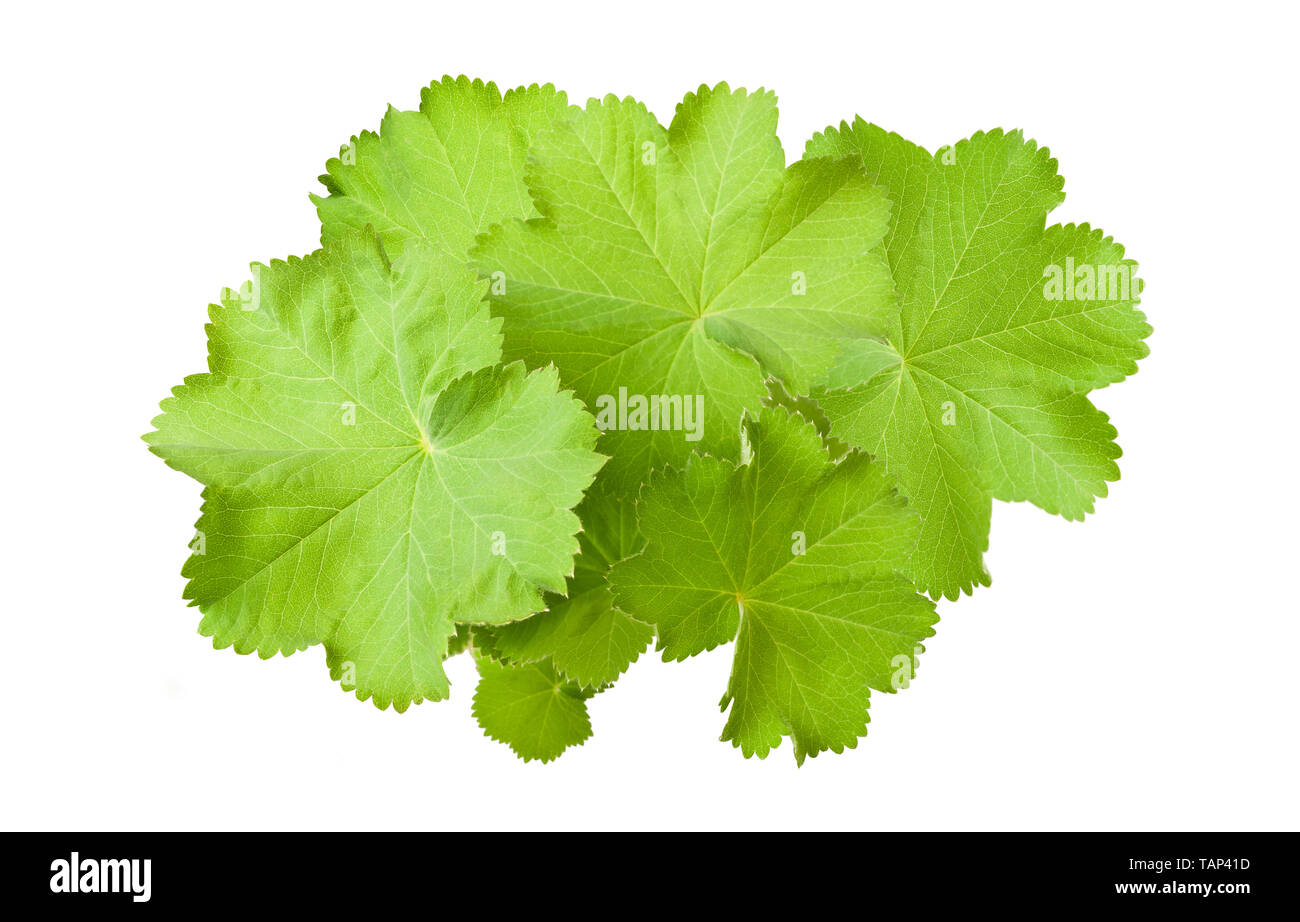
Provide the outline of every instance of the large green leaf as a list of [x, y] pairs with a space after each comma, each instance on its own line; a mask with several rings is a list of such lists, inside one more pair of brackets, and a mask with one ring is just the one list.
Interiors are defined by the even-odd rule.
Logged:
[[[894, 208], [884, 247], [902, 307], [884, 343], [863, 339], [849, 345], [813, 396], [827, 417], [831, 435], [878, 455], [921, 515], [922, 527], [909, 569], [923, 589], [952, 598], [989, 580], [981, 555], [987, 549], [992, 499], [1027, 500], [1070, 519], [1082, 518], [1119, 475], [1114, 428], [1083, 394], [1134, 373], [1150, 328], [1136, 307], [1141, 283], [1120, 245], [1087, 225], [1044, 227], [1046, 214], [1063, 199], [1055, 159], [1017, 132], [984, 132], [932, 156], [919, 147], [860, 120], [817, 136], [808, 144], [809, 157], [860, 155], [867, 170], [889, 189]], [[1075, 283], [1052, 289], [1053, 273], [1075, 271]], [[1089, 272], [1095, 281], [1086, 291], [1082, 278]]]
[[[887, 226], [888, 203], [863, 173], [857, 157], [800, 161], [787, 167], [775, 133], [777, 113], [774, 95], [731, 90], [724, 84], [686, 96], [667, 131], [642, 105], [630, 99], [592, 100], [579, 115], [538, 134], [530, 154], [527, 183], [543, 219], [507, 221], [482, 239], [472, 254], [483, 275], [492, 277], [493, 311], [505, 319], [505, 355], [535, 366], [553, 360], [564, 382], [586, 402], [607, 432], [601, 448], [613, 457], [602, 477], [612, 495], [633, 495], [651, 469], [684, 462], [692, 449], [735, 456], [742, 411], [759, 409], [766, 375], [776, 375], [800, 389], [830, 366], [845, 338], [883, 332], [896, 309], [879, 245]], [[648, 405], [663, 395], [683, 402], [641, 420], [631, 402], [641, 397]], [[632, 408], [626, 419], [601, 412], [624, 395]], [[696, 428], [682, 418], [698, 401], [702, 409]]]
[[555, 369], [499, 365], [499, 322], [489, 317], [482, 286], [467, 269], [423, 244], [414, 244], [391, 266], [374, 235], [347, 237], [310, 257], [254, 267], [255, 283], [242, 295], [232, 292], [211, 310], [209, 374], [192, 376], [166, 400], [147, 440], [155, 453], [206, 485], [199, 543], [185, 568], [187, 595], [205, 613], [200, 628], [218, 646], [270, 656], [324, 643], [333, 676], [382, 707], [443, 698], [449, 686], [441, 665], [458, 623], [504, 623], [542, 609], [544, 592], [562, 592], [577, 548], [578, 519], [572, 511], [601, 465], [592, 419], [572, 395], [559, 390]]

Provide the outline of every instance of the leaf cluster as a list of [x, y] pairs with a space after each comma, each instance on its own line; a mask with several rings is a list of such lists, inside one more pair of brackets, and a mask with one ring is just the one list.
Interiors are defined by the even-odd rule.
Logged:
[[937, 621], [936, 604], [989, 583], [985, 562], [993, 499], [1030, 501], [1049, 513], [1080, 520], [1119, 475], [1114, 429], [1087, 394], [1134, 374], [1150, 330], [1137, 306], [1142, 284], [1122, 247], [1090, 225], [1046, 225], [1064, 184], [1048, 151], [1014, 131], [985, 131], [933, 153], [858, 118], [817, 134], [791, 163], [778, 140], [776, 96], [717, 85], [687, 94], [666, 126], [637, 100], [608, 96], [579, 107], [549, 84], [500, 92], [494, 84], [448, 77], [424, 89], [418, 111], [388, 110], [378, 130], [354, 136], [321, 176], [322, 249], [305, 257], [254, 265], [252, 279], [210, 307], [208, 369], [175, 388], [146, 438], [151, 450], [204, 486], [185, 594], [215, 646], [268, 657], [322, 644], [333, 679], [383, 709], [447, 697], [446, 657], [467, 652], [478, 664], [473, 713], [486, 733], [526, 759], [550, 760], [590, 737], [589, 701], [613, 685], [650, 644], [675, 661], [734, 642], [722, 738], [761, 758], [789, 736], [796, 760], [853, 747], [866, 732], [871, 694], [906, 689]]

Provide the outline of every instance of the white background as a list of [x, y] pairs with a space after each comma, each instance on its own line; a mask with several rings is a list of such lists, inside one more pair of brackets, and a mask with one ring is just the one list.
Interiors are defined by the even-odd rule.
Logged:
[[[0, 649], [0, 828], [734, 828], [1245, 829], [1299, 826], [1296, 664], [1300, 659], [1295, 556], [1297, 387], [1296, 23], [1284, 4], [1231, 3], [1218, 14], [1186, 4], [867, 4], [602, 3], [583, 8], [485, 3], [391, 5], [369, 2], [146, 7], [22, 5], [7, 10], [3, 41], [3, 325], [0, 329], [4, 499]], [[1054, 221], [1089, 221], [1116, 235], [1142, 265], [1153, 352], [1137, 377], [1094, 396], [1120, 429], [1123, 478], [1086, 524], [1066, 523], [1029, 506], [996, 505], [989, 562], [995, 584], [958, 604], [941, 603], [942, 621], [910, 691], [875, 698], [870, 736], [845, 755], [825, 754], [796, 771], [788, 743], [765, 761], [747, 760], [718, 738], [729, 650], [670, 665], [648, 654], [615, 689], [592, 702], [596, 737], [551, 765], [526, 764], [481, 735], [469, 712], [474, 670], [464, 656], [450, 663], [454, 697], [398, 715], [359, 703], [330, 684], [320, 648], [268, 662], [211, 649], [182, 600], [180, 570], [197, 513], [199, 487], [151, 456], [140, 439], [170, 385], [203, 368], [205, 307], [222, 285], [239, 285], [251, 263], [315, 248], [314, 178], [352, 133], [377, 126], [387, 103], [414, 109], [421, 85], [462, 71], [507, 85], [553, 81], [578, 101], [608, 92], [638, 95], [667, 123], [681, 94], [704, 82], [776, 89], [788, 159], [813, 131], [858, 113], [933, 149], [986, 127], [1022, 127], [1059, 157], [1068, 197]]]

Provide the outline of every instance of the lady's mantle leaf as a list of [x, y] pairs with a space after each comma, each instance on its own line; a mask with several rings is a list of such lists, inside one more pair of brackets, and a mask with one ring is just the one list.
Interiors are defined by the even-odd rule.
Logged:
[[[633, 495], [651, 468], [684, 463], [692, 448], [729, 455], [738, 449], [738, 424], [744, 409], [758, 410], [770, 374], [802, 387], [835, 359], [844, 338], [883, 332], [896, 309], [880, 247], [890, 207], [854, 158], [806, 160], [787, 167], [776, 133], [775, 96], [731, 90], [724, 84], [687, 96], [666, 131], [640, 103], [609, 97], [591, 101], [575, 119], [558, 121], [535, 140], [529, 157], [528, 186], [543, 218], [511, 221], [491, 230], [472, 253], [484, 276], [491, 276], [493, 310], [505, 319], [505, 355], [533, 366], [554, 360], [565, 383], [597, 413], [598, 424], [610, 430], [601, 446], [612, 455], [603, 478], [613, 494]], [[676, 399], [675, 424], [604, 426], [600, 403], [623, 394], [649, 401], [665, 394]], [[681, 403], [689, 413], [702, 401], [702, 420], [690, 439]]]
[[351, 237], [306, 258], [255, 267], [255, 283], [242, 295], [232, 292], [211, 312], [209, 374], [192, 376], [165, 401], [147, 442], [166, 462], [205, 483], [200, 545], [186, 565], [187, 596], [205, 612], [200, 628], [217, 646], [268, 656], [323, 642], [333, 676], [382, 707], [445, 697], [449, 686], [441, 665], [458, 623], [504, 623], [542, 609], [544, 592], [562, 592], [577, 548], [578, 519], [572, 511], [601, 465], [592, 418], [571, 394], [559, 391], [554, 368], [526, 373], [521, 364], [499, 366], [499, 331], [472, 273], [423, 244], [414, 244], [391, 266], [372, 235]]
[[473, 713], [486, 734], [493, 739], [505, 743], [526, 762], [535, 759], [545, 762], [555, 759], [571, 746], [582, 744], [592, 733], [586, 702], [593, 692], [583, 690], [559, 676], [547, 663], [518, 666], [506, 666], [485, 658], [478, 658], [480, 678], [473, 700]]
[[1044, 227], [1046, 214], [1064, 198], [1055, 160], [1019, 133], [984, 132], [934, 155], [860, 120], [817, 136], [808, 144], [808, 157], [861, 155], [865, 168], [888, 188], [894, 207], [885, 247], [902, 310], [888, 332], [888, 343], [861, 341], [848, 347], [814, 397], [829, 421], [831, 435], [878, 455], [921, 517], [923, 527], [908, 570], [925, 590], [953, 598], [989, 580], [981, 558], [987, 548], [992, 498], [1027, 501], [1070, 519], [1082, 518], [1119, 475], [1114, 428], [1084, 394], [1133, 374], [1151, 328], [1136, 307], [1141, 286], [1133, 264], [1114, 241], [1086, 225]]
[[737, 643], [730, 682], [721, 704], [731, 708], [723, 735], [747, 754], [763, 757], [787, 735], [792, 737], [797, 762], [826, 749], [840, 751], [865, 733], [870, 689], [890, 691], [907, 686], [924, 638], [933, 635], [934, 606], [898, 574], [916, 538], [917, 518], [893, 489], [880, 466], [856, 451], [832, 464], [814, 426], [780, 408], [769, 408], [745, 423], [747, 463], [738, 466], [712, 457], [691, 456], [683, 471], [653, 475], [639, 502], [640, 525], [648, 543], [643, 553], [615, 565], [609, 576], [618, 607], [656, 626], [665, 659], [683, 659], [735, 639]]
[[321, 180], [330, 192], [327, 197], [313, 196], [322, 224], [322, 241], [327, 244], [351, 232], [373, 227], [380, 235], [388, 252], [397, 255], [410, 240], [421, 240], [455, 260], [463, 262], [477, 234], [510, 217], [528, 217], [536, 214], [524, 183], [524, 162], [528, 147], [536, 133], [556, 119], [578, 112], [552, 85], [521, 87], [502, 94], [494, 83], [447, 76], [422, 91], [419, 112], [388, 110], [378, 133], [362, 132], [329, 164]]

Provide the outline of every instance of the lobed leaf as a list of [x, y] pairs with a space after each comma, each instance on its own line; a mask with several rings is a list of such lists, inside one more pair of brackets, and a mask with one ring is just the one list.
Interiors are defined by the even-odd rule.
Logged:
[[[866, 169], [888, 188], [894, 205], [884, 247], [901, 306], [884, 342], [863, 339], [848, 345], [813, 394], [834, 437], [879, 456], [921, 516], [922, 528], [908, 571], [926, 591], [952, 598], [990, 580], [981, 558], [987, 548], [992, 498], [1030, 501], [1051, 513], [1081, 519], [1119, 476], [1114, 428], [1084, 396], [1088, 390], [1118, 381], [1137, 369], [1150, 328], [1136, 306], [1142, 285], [1121, 246], [1088, 225], [1044, 227], [1046, 214], [1062, 200], [1062, 181], [1048, 152], [1015, 132], [984, 132], [935, 155], [859, 119], [816, 136], [808, 145], [808, 157], [859, 155]], [[1116, 283], [1079, 298], [1055, 295], [1044, 275], [1077, 263]]]
[[857, 451], [833, 463], [813, 425], [781, 408], [768, 408], [746, 422], [746, 463], [693, 455], [682, 470], [652, 476], [639, 501], [645, 551], [614, 566], [610, 579], [618, 607], [655, 625], [665, 659], [682, 659], [736, 640], [732, 671], [722, 705], [730, 710], [723, 735], [747, 754], [763, 757], [786, 736], [792, 737], [797, 763], [822, 751], [853, 747], [866, 730], [870, 690], [892, 691], [908, 683], [924, 638], [933, 635], [934, 605], [899, 574], [915, 541], [918, 523], [879, 466]]
[[232, 292], [211, 310], [209, 374], [193, 376], [166, 401], [146, 442], [170, 464], [205, 483], [200, 549], [185, 565], [186, 596], [205, 613], [199, 629], [219, 646], [269, 656], [324, 643], [331, 674], [382, 708], [445, 697], [449, 686], [441, 664], [460, 623], [505, 623], [543, 608], [543, 592], [562, 592], [577, 546], [578, 519], [572, 511], [602, 464], [592, 419], [570, 393], [560, 391], [555, 369], [499, 365], [499, 322], [489, 317], [481, 286], [465, 268], [420, 243], [390, 265], [375, 236], [351, 236], [309, 257], [255, 268], [257, 288], [245, 299]]

